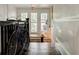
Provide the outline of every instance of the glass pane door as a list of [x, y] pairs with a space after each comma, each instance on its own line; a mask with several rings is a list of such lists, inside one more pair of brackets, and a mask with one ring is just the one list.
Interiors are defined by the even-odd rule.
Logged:
[[37, 32], [37, 13], [31, 13], [31, 32]]
[[46, 25], [47, 19], [47, 13], [41, 13], [41, 32], [43, 32], [47, 30], [47, 23]]

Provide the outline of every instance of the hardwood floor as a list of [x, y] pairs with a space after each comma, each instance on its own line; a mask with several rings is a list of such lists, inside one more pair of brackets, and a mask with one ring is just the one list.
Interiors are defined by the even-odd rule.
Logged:
[[26, 51], [26, 54], [31, 55], [62, 55], [58, 52], [57, 52], [55, 48], [51, 48], [50, 45], [50, 43], [45, 42], [43, 43], [42, 43], [38, 42], [40, 43], [36, 42], [31, 42], [28, 50], [28, 54]]

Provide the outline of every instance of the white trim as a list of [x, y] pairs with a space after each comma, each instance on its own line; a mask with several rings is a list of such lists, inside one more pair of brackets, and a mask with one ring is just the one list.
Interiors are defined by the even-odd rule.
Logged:
[[53, 20], [56, 21], [79, 21], [79, 15], [74, 16], [66, 17], [58, 18], [54, 17]]
[[62, 55], [70, 55], [69, 51], [66, 49], [60, 41], [60, 39], [59, 41], [57, 37], [56, 39], [57, 43], [55, 45], [56, 49], [58, 49]]
[[59, 19], [53, 19], [54, 23], [55, 22], [63, 21], [61, 22], [66, 21], [79, 21], [79, 19], [74, 18], [74, 19], [69, 18], [71, 19], [61, 18]]

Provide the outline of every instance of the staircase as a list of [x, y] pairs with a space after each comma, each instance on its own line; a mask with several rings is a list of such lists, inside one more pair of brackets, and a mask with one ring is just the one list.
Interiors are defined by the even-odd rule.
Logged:
[[[41, 42], [41, 36], [38, 34], [32, 34], [34, 35], [30, 35], [30, 42]], [[43, 42], [51, 42], [51, 39], [45, 38], [44, 38]]]
[[[40, 38], [34, 37], [36, 38], [30, 38], [30, 42], [41, 42], [41, 36]], [[44, 38], [43, 42], [51, 42], [51, 40], [46, 38]]]

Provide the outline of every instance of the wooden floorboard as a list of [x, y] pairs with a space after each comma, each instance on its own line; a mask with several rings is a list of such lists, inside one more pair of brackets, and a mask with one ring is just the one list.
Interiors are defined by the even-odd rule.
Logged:
[[31, 42], [29, 47], [28, 52], [24, 53], [27, 55], [61, 55], [59, 51], [58, 53], [55, 48], [51, 48], [50, 43], [44, 42], [41, 43], [40, 41], [40, 43], [36, 42]]

